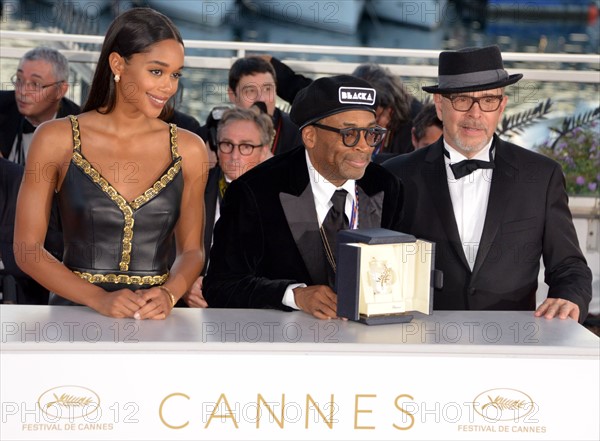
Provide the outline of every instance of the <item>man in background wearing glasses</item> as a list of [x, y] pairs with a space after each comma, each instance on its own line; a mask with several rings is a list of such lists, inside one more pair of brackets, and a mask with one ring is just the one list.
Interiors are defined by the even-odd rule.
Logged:
[[42, 47], [38, 47], [27, 52], [20, 60], [16, 74], [11, 78], [15, 91], [0, 91], [0, 152], [1, 156], [17, 163], [24, 165], [33, 132], [37, 126], [46, 121], [81, 112], [79, 106], [65, 97], [69, 87], [68, 80], [69, 68], [67, 59], [55, 49]]
[[[68, 89], [68, 63], [65, 57], [54, 49], [39, 47], [29, 51], [20, 59], [17, 71], [11, 79], [15, 91], [0, 91], [0, 291], [4, 302], [10, 301], [21, 303], [48, 304], [48, 291], [20, 270], [15, 262], [13, 252], [14, 214], [17, 196], [24, 169], [25, 160], [35, 127], [48, 120], [81, 112], [79, 106], [64, 97]], [[53, 205], [51, 221], [46, 239], [45, 247], [59, 259], [62, 254], [62, 234], [55, 205]]]
[[208, 272], [204, 281], [205, 297], [211, 307], [251, 308], [270, 308], [284, 310], [300, 309], [321, 319], [336, 318], [337, 300], [333, 290], [336, 266], [336, 234], [340, 229], [377, 227], [398, 229], [403, 196], [398, 179], [371, 161], [372, 150], [385, 136], [385, 129], [377, 126], [375, 120], [376, 92], [366, 81], [346, 75], [317, 79], [296, 95], [290, 114], [292, 121], [299, 126], [304, 146], [278, 155], [252, 169], [231, 183], [221, 206], [221, 216], [215, 227]]
[[[436, 243], [436, 268], [444, 272], [443, 288], [434, 293], [434, 310], [534, 310], [537, 317], [585, 320], [591, 298], [591, 273], [580, 250], [568, 205], [563, 174], [559, 165], [548, 158], [502, 140], [494, 133], [508, 100], [503, 88], [520, 80], [521, 74], [510, 75], [504, 70], [502, 58], [497, 46], [441, 52], [439, 59], [439, 85], [422, 88], [427, 92], [433, 93], [437, 114], [443, 125], [443, 136], [430, 146], [388, 161], [383, 165], [402, 180], [405, 190], [404, 209], [400, 230]], [[536, 309], [536, 293], [541, 256], [544, 260], [546, 282], [549, 286], [548, 298]]]
[[268, 114], [261, 112], [257, 107], [243, 108], [235, 107], [225, 111], [219, 121], [216, 137], [218, 164], [210, 170], [204, 196], [205, 211], [204, 245], [206, 261], [200, 276], [194, 283], [190, 291], [183, 296], [184, 302], [190, 307], [208, 307], [202, 292], [203, 277], [209, 265], [209, 255], [213, 239], [213, 228], [220, 216], [221, 206], [226, 191], [230, 183], [254, 167], [272, 156], [271, 147], [273, 140], [273, 123]]

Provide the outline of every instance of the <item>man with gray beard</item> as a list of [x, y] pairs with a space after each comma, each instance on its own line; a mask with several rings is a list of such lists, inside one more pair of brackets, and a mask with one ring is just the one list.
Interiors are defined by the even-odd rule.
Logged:
[[[509, 75], [504, 69], [500, 51], [497, 46], [441, 52], [439, 59], [438, 85], [422, 88], [433, 95], [437, 114], [443, 125], [443, 136], [432, 145], [387, 161], [383, 166], [403, 180], [404, 200], [401, 231], [436, 243], [436, 268], [444, 272], [444, 287], [434, 293], [434, 310], [534, 310], [537, 317], [585, 320], [591, 298], [591, 273], [581, 252], [569, 209], [563, 174], [559, 164], [548, 158], [502, 140], [494, 133], [508, 100], [503, 88], [520, 80], [521, 74]], [[549, 286], [548, 298], [540, 305], [536, 305], [537, 281], [541, 256], [544, 260], [545, 281]]]

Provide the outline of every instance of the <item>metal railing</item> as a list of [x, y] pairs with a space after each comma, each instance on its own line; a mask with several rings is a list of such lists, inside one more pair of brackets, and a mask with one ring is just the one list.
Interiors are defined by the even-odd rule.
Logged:
[[[184, 40], [186, 50], [198, 49], [206, 52], [217, 51], [229, 51], [231, 56], [186, 56], [186, 66], [192, 68], [207, 68], [228, 70], [234, 60], [249, 53], [271, 53], [297, 55], [313, 54], [337, 58], [349, 55], [373, 60], [394, 58], [414, 61], [406, 64], [383, 64], [397, 74], [404, 77], [417, 76], [427, 78], [434, 78], [438, 75], [436, 66], [439, 50], [423, 50], [330, 46], [234, 42], [195, 40]], [[577, 83], [600, 83], [600, 55], [578, 54], [555, 54], [504, 52], [503, 59], [508, 63], [558, 63], [578, 66], [577, 69], [543, 69], [521, 68], [520, 71], [530, 81], [565, 81]], [[9, 31], [1, 30], [0, 34], [1, 48], [1, 57], [19, 58], [27, 51], [28, 47], [16, 47], [7, 43], [11, 40], [63, 43], [64, 53], [71, 62], [94, 62], [97, 58], [100, 51], [75, 49], [83, 43], [101, 45], [103, 37], [97, 36], [25, 31]], [[299, 71], [326, 74], [348, 73], [361, 62], [347, 62], [338, 60], [326, 61], [312, 61], [293, 59], [288, 64]], [[424, 64], [425, 60], [434, 62]]]
[[[434, 83], [437, 76], [438, 50], [422, 50], [309, 45], [193, 40], [185, 40], [186, 54], [186, 71], [178, 107], [203, 121], [213, 106], [227, 104], [227, 72], [235, 59], [250, 54], [272, 54], [283, 60], [295, 71], [312, 77], [352, 72], [360, 63], [373, 62], [385, 66], [400, 77], [409, 91], [422, 100], [428, 95], [421, 91], [421, 86]], [[551, 95], [555, 101], [563, 101], [564, 113], [573, 113], [574, 109], [568, 107], [572, 103], [597, 97], [600, 80], [600, 55], [527, 53], [505, 52], [503, 56], [507, 70], [524, 73], [524, 78], [517, 87], [508, 88], [507, 93], [512, 94], [508, 114], [529, 107]], [[0, 58], [4, 66], [9, 59], [16, 66], [18, 59], [30, 48], [37, 45], [51, 45], [60, 49], [69, 60], [74, 74], [70, 95], [75, 102], [83, 102], [104, 37], [98, 36], [44, 32], [0, 30]], [[0, 77], [4, 87], [10, 88], [8, 81], [14, 70], [3, 68]], [[285, 108], [287, 103], [279, 103]]]
[[[352, 72], [360, 63], [373, 62], [385, 66], [400, 77], [411, 93], [421, 99], [425, 97], [419, 86], [436, 83], [438, 51], [355, 47], [292, 45], [284, 44], [185, 40], [186, 53], [184, 89], [180, 109], [203, 121], [213, 105], [227, 104], [227, 72], [234, 60], [251, 53], [276, 55], [297, 72], [312, 76], [339, 74]], [[527, 53], [504, 52], [503, 57], [508, 71], [524, 73], [524, 78], [518, 85], [507, 89], [511, 99], [507, 114], [522, 110], [550, 97], [554, 103], [553, 107], [566, 116], [574, 113], [578, 103], [587, 102], [596, 107], [600, 101], [600, 55]], [[12, 63], [15, 69], [19, 58], [31, 47], [42, 44], [57, 47], [69, 59], [75, 78], [71, 82], [71, 98], [78, 103], [84, 97], [94, 69], [103, 37], [84, 35], [0, 30], [0, 78], [4, 88], [12, 88], [9, 79], [15, 70], [6, 66]], [[581, 245], [592, 268], [598, 266], [599, 215], [597, 199], [590, 204], [572, 206]], [[594, 274], [594, 296], [598, 295], [598, 270]]]

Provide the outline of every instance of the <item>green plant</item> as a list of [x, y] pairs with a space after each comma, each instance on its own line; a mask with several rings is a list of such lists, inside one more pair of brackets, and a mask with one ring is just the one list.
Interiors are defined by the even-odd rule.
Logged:
[[[562, 166], [566, 181], [567, 192], [573, 195], [600, 195], [600, 124], [597, 117], [598, 109], [586, 118], [568, 118], [560, 129], [552, 129], [558, 134], [557, 138], [547, 140], [536, 148], [539, 152], [557, 161]], [[581, 124], [576, 126], [575, 122]]]

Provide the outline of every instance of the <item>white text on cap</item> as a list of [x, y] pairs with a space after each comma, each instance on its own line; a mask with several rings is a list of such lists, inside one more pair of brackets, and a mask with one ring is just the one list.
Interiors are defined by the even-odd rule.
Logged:
[[376, 94], [375, 90], [371, 88], [349, 87], [339, 87], [339, 102], [342, 104], [361, 104], [370, 106], [375, 104], [375, 98]]

